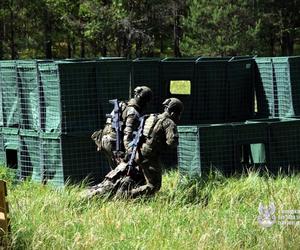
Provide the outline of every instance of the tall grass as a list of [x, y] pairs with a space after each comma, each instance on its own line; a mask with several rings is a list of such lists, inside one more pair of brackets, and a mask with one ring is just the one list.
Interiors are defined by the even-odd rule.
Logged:
[[[298, 249], [300, 241], [300, 226], [283, 226], [278, 223], [267, 229], [262, 228], [257, 221], [259, 202], [265, 203], [274, 202], [277, 210], [286, 209], [300, 209], [300, 187], [299, 176], [286, 176], [280, 175], [276, 177], [261, 176], [254, 171], [239, 177], [226, 178], [213, 174], [204, 180], [179, 180], [177, 172], [173, 171], [164, 175], [162, 190], [151, 198], [142, 198], [134, 200], [115, 200], [95, 199], [88, 201], [82, 200], [79, 195], [83, 188], [78, 186], [71, 186], [59, 189], [29, 182], [25, 182], [17, 185], [9, 181], [9, 198], [12, 229], [11, 242], [13, 248], [18, 249], [204, 249], [229, 249], [244, 248], [265, 249], [283, 248]], [[1, 170], [0, 176], [11, 181], [11, 177]]]

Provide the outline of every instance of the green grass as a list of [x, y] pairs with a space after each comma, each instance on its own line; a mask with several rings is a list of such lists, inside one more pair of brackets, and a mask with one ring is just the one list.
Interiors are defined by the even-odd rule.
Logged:
[[80, 199], [79, 194], [83, 187], [72, 186], [60, 189], [27, 182], [18, 185], [11, 183], [11, 177], [2, 169], [0, 173], [1, 177], [8, 180], [10, 211], [12, 230], [12, 247], [16, 249], [204, 249], [229, 249], [244, 248], [265, 249], [283, 248], [298, 249], [300, 240], [300, 226], [284, 226], [277, 224], [265, 230], [257, 222], [258, 206], [260, 202], [267, 204], [273, 200], [277, 210], [284, 209], [300, 209], [300, 187], [299, 176], [280, 176], [273, 178], [266, 176], [260, 176], [254, 172], [238, 178], [227, 178], [217, 175], [212, 175], [205, 181], [193, 181], [185, 180], [178, 183], [178, 175], [175, 171], [164, 174], [162, 190], [152, 198], [132, 200], [111, 200], [95, 199], [87, 202]]

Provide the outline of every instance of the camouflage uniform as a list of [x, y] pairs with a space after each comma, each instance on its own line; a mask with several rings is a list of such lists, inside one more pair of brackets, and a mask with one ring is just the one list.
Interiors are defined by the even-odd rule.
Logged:
[[145, 185], [140, 186], [131, 190], [130, 194], [133, 198], [140, 195], [148, 194], [152, 194], [156, 192], [160, 189], [161, 185], [162, 177], [162, 167], [160, 159], [160, 152], [164, 150], [165, 147], [176, 147], [178, 144], [178, 137], [177, 128], [175, 122], [171, 119], [168, 112], [164, 112], [164, 113], [157, 115], [152, 114], [146, 119], [143, 131], [144, 141], [141, 146], [136, 157], [135, 162], [139, 167], [143, 174], [146, 181]]
[[139, 123], [139, 119], [141, 111], [145, 108], [147, 103], [152, 99], [152, 93], [151, 89], [146, 86], [139, 86], [134, 89], [134, 98], [130, 99], [128, 103], [120, 102], [121, 117], [122, 125], [122, 131], [123, 135], [122, 139], [123, 145], [121, 145], [121, 150], [124, 150], [124, 155], [120, 155], [117, 157], [113, 152], [115, 148], [116, 136], [116, 132], [112, 127], [112, 123], [111, 118], [107, 118], [106, 124], [103, 130], [96, 131], [92, 136], [92, 138], [95, 142], [98, 147], [98, 151], [103, 152], [107, 159], [112, 170], [116, 167], [122, 158], [123, 159], [125, 155], [130, 150], [129, 145], [133, 138], [133, 131], [137, 130]]
[[[120, 108], [122, 111], [121, 115], [123, 123], [122, 127], [123, 135], [123, 143], [122, 148], [123, 146], [126, 152], [128, 149], [128, 145], [132, 140], [133, 135], [133, 131], [136, 130], [139, 124], [139, 120], [141, 108], [137, 103], [135, 99], [130, 99], [126, 105], [123, 101], [120, 104]], [[111, 169], [115, 169], [118, 164], [118, 161], [113, 151], [115, 147], [116, 139], [116, 133], [112, 126], [111, 122], [111, 118], [108, 118], [105, 125], [104, 129], [96, 132], [92, 135], [92, 139], [94, 140], [98, 147], [98, 151], [101, 151], [105, 155], [109, 162]]]

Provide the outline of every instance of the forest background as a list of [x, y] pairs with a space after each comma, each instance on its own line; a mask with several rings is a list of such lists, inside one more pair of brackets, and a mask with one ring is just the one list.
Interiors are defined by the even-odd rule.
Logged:
[[0, 0], [0, 59], [45, 58], [90, 58], [106, 56], [120, 56], [128, 58], [143, 57], [185, 56], [200, 55], [213, 56], [256, 55], [262, 56], [293, 55], [300, 54], [300, 0], [165, 0]]

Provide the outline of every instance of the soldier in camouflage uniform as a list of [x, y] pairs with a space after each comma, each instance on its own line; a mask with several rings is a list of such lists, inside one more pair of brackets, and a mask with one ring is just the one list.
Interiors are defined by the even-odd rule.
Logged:
[[176, 124], [180, 119], [181, 114], [183, 110], [183, 104], [178, 98], [170, 98], [163, 101], [164, 112], [158, 115], [152, 114], [145, 120], [145, 124], [143, 130], [143, 142], [140, 147], [136, 156], [135, 161], [139, 168], [142, 172], [145, 179], [145, 184], [135, 188], [129, 191], [128, 195], [133, 198], [142, 195], [150, 195], [155, 193], [161, 188], [162, 176], [162, 168], [160, 160], [160, 152], [164, 150], [165, 147], [176, 147], [178, 144], [178, 136]]
[[120, 108], [121, 114], [120, 114], [122, 126], [122, 138], [124, 154], [115, 155], [114, 152], [116, 140], [116, 133], [112, 126], [112, 118], [107, 118], [106, 124], [103, 130], [96, 131], [92, 136], [92, 138], [95, 142], [97, 146], [97, 150], [104, 153], [104, 154], [108, 160], [111, 170], [115, 168], [128, 150], [129, 148], [129, 144], [133, 138], [133, 132], [138, 128], [139, 124], [139, 118], [142, 112], [145, 108], [147, 103], [151, 101], [153, 95], [151, 89], [146, 86], [139, 86], [134, 89], [134, 97], [127, 102], [120, 102]]
[[97, 185], [90, 188], [83, 196], [86, 198], [90, 198], [96, 195], [114, 195], [134, 198], [141, 195], [149, 195], [153, 194], [159, 190], [161, 186], [162, 176], [162, 168], [160, 160], [160, 152], [164, 150], [165, 147], [176, 147], [178, 143], [178, 137], [176, 124], [179, 120], [183, 109], [183, 105], [181, 101], [176, 98], [171, 98], [164, 101], [164, 112], [161, 114], [152, 114], [146, 117], [142, 131], [144, 131], [137, 149], [137, 153], [134, 157], [134, 171], [128, 174], [128, 163], [124, 162], [120, 163], [116, 168], [106, 175], [104, 181]]

